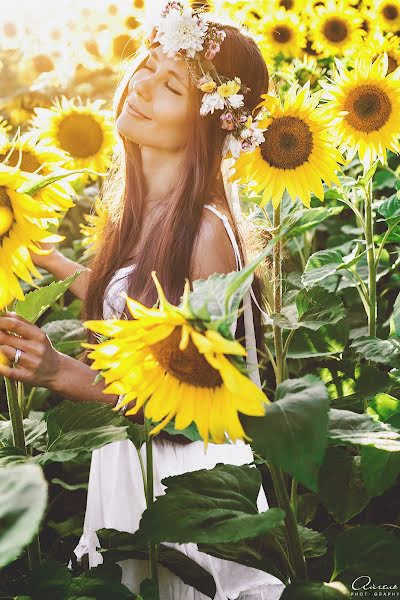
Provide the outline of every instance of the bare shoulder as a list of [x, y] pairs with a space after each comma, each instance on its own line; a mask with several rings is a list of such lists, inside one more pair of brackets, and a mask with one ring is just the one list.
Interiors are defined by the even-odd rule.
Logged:
[[201, 279], [205, 279], [215, 273], [229, 273], [236, 270], [236, 262], [235, 253], [230, 239], [224, 224], [221, 218], [206, 207], [203, 211], [200, 227], [195, 241], [192, 255], [191, 276], [192, 280]]

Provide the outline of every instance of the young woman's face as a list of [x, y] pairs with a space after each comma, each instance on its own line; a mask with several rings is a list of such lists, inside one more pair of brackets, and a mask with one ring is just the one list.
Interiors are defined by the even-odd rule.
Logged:
[[119, 132], [133, 142], [143, 146], [151, 147], [173, 152], [181, 150], [185, 145], [187, 139], [189, 127], [189, 73], [185, 62], [181, 59], [176, 61], [172, 58], [168, 58], [162, 51], [161, 46], [152, 49], [144, 65], [140, 66], [131, 78], [128, 85], [127, 96], [120, 114], [117, 119], [116, 124]]

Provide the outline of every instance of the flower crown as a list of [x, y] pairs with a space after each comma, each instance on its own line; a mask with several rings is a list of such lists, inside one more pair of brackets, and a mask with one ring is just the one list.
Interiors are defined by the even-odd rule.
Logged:
[[225, 139], [223, 150], [223, 157], [230, 153], [234, 158], [238, 158], [242, 152], [251, 152], [264, 141], [263, 131], [253, 119], [248, 109], [244, 108], [244, 94], [251, 90], [242, 85], [241, 80], [237, 77], [231, 80], [219, 75], [212, 61], [220, 50], [221, 45], [226, 37], [226, 32], [221, 28], [209, 25], [205, 16], [201, 9], [195, 10], [190, 7], [186, 7], [178, 1], [171, 1], [166, 4], [147, 41], [150, 44], [158, 42], [168, 57], [176, 59], [181, 56], [186, 61], [189, 71], [197, 86], [204, 94], [202, 99], [200, 111], [200, 115], [214, 114], [215, 110], [223, 111], [220, 117], [221, 128], [230, 132]]

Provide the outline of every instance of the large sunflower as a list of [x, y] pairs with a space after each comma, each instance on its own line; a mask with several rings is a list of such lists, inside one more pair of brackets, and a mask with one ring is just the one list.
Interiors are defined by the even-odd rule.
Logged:
[[310, 17], [310, 25], [311, 35], [313, 39], [313, 49], [325, 57], [334, 56], [341, 56], [355, 51], [355, 48], [359, 46], [365, 33], [362, 28], [363, 20], [359, 12], [346, 3], [338, 3], [333, 0], [329, 0], [325, 6], [316, 6], [313, 16]]
[[93, 360], [92, 369], [102, 370], [107, 386], [104, 393], [126, 394], [120, 406], [136, 401], [134, 408], [129, 409], [126, 414], [136, 414], [144, 404], [144, 416], [160, 423], [150, 432], [155, 435], [175, 416], [175, 429], [181, 430], [187, 427], [194, 421], [207, 449], [209, 438], [216, 443], [225, 443], [225, 432], [232, 441], [247, 438], [238, 417], [238, 412], [249, 415], [262, 416], [265, 412], [265, 403], [270, 402], [265, 395], [232, 361], [237, 361], [246, 353], [239, 341], [226, 339], [218, 331], [209, 329], [191, 318], [188, 302], [189, 287], [186, 283], [181, 309], [169, 304], [153, 271], [152, 275], [156, 284], [160, 301], [160, 308], [149, 308], [127, 297], [127, 306], [135, 320], [86, 321], [85, 327], [112, 339], [98, 344], [84, 344], [93, 350], [88, 356]]
[[[57, 242], [64, 238], [57, 235], [50, 235], [47, 230], [48, 224], [58, 218], [58, 213], [47, 205], [42, 204], [38, 199], [26, 194], [22, 194], [17, 191], [22, 185], [33, 181], [38, 178], [23, 172], [16, 167], [9, 167], [0, 162], [0, 310], [9, 305], [15, 298], [23, 300], [24, 296], [18, 281], [18, 277], [30, 284], [33, 284], [32, 275], [41, 278], [40, 274], [31, 260], [29, 250], [43, 254], [44, 252], [37, 244], [41, 242]], [[64, 198], [60, 197], [60, 210], [64, 203]], [[55, 197], [53, 194], [52, 201], [54, 207]]]
[[387, 157], [387, 148], [399, 153], [400, 149], [398, 141], [400, 134], [400, 67], [387, 76], [388, 62], [387, 54], [383, 54], [372, 63], [369, 58], [359, 57], [353, 70], [347, 70], [341, 62], [337, 60], [337, 70], [333, 75], [333, 83], [321, 82], [324, 89], [324, 97], [327, 101], [324, 107], [324, 112], [331, 120], [331, 124], [341, 143], [340, 150], [347, 151], [350, 160], [358, 150], [360, 159], [364, 164], [369, 165], [378, 158], [385, 164]]
[[99, 172], [103, 172], [108, 168], [116, 139], [111, 112], [100, 108], [104, 103], [103, 99], [92, 102], [88, 99], [85, 105], [80, 98], [68, 100], [65, 96], [61, 100], [57, 99], [54, 105], [49, 109], [35, 108], [36, 116], [31, 123], [40, 131], [40, 136], [50, 145], [60, 149], [70, 155], [70, 161], [64, 167], [70, 169], [79, 169], [86, 168]]
[[380, 0], [373, 4], [373, 10], [378, 20], [380, 26], [383, 31], [399, 32], [400, 28], [400, 0]]
[[294, 12], [280, 9], [263, 19], [261, 31], [262, 37], [259, 43], [261, 49], [266, 56], [274, 56], [281, 53], [286, 57], [293, 57], [302, 55], [302, 49], [306, 44], [306, 40], [305, 36], [306, 30], [298, 15]]
[[336, 173], [343, 159], [334, 146], [331, 134], [328, 130], [329, 124], [328, 120], [322, 116], [318, 107], [319, 93], [310, 94], [309, 81], [297, 92], [294, 84], [287, 93], [283, 106], [278, 99], [268, 95], [262, 95], [263, 101], [259, 106], [266, 112], [265, 118], [261, 120], [259, 126], [266, 129], [264, 135], [265, 141], [254, 152], [242, 154], [234, 165], [235, 173], [230, 178], [248, 184], [257, 193], [262, 193], [261, 206], [271, 200], [275, 208], [278, 206], [286, 189], [293, 201], [297, 196], [305, 206], [310, 207], [310, 194], [314, 193], [322, 202], [324, 198], [323, 180], [329, 185], [338, 182]]

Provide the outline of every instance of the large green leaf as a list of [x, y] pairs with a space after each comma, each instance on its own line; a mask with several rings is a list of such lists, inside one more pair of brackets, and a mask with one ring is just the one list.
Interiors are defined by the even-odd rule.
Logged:
[[338, 268], [343, 262], [343, 257], [339, 251], [332, 249], [327, 249], [313, 253], [307, 262], [302, 278], [303, 285], [307, 288], [312, 287], [326, 278], [336, 273]]
[[[160, 544], [158, 555], [158, 562], [184, 581], [188, 585], [193, 587], [210, 598], [214, 597], [216, 590], [215, 582], [212, 576], [206, 569], [182, 552], [175, 548]], [[138, 533], [132, 534], [111, 529], [101, 529], [96, 532], [101, 546], [101, 552], [105, 564], [111, 564], [115, 562], [134, 558], [140, 560], [148, 560], [148, 546], [146, 542]]]
[[373, 362], [388, 365], [392, 367], [400, 368], [400, 339], [396, 338], [391, 338], [384, 340], [370, 336], [361, 336], [353, 341], [350, 347], [354, 349], [356, 353], [362, 355], [362, 357]]
[[265, 417], [243, 417], [246, 432], [252, 439], [251, 445], [256, 453], [289, 473], [298, 481], [313, 491], [317, 491], [318, 472], [323, 460], [327, 442], [328, 415], [329, 403], [327, 391], [321, 380], [314, 376], [308, 375], [302, 378], [285, 381], [277, 387], [275, 401], [267, 406]]
[[370, 446], [390, 452], [400, 452], [400, 431], [388, 424], [380, 421], [367, 414], [359, 414], [348, 410], [330, 409], [329, 414], [329, 441], [331, 445], [353, 445]]
[[340, 206], [333, 207], [321, 207], [309, 208], [302, 210], [298, 210], [284, 219], [282, 221], [281, 227], [284, 232], [284, 239], [288, 240], [303, 234], [304, 232], [314, 228], [330, 217], [339, 214], [344, 208]]
[[0, 469], [6, 467], [28, 462], [32, 459], [21, 449], [13, 446], [6, 446], [3, 448], [0, 447]]
[[319, 484], [319, 496], [322, 502], [335, 520], [340, 523], [345, 523], [360, 512], [365, 507], [369, 500], [369, 496], [362, 480], [361, 472], [360, 457], [349, 454], [345, 449], [332, 447], [327, 450], [325, 461], [320, 471]]
[[258, 514], [257, 499], [261, 483], [260, 475], [257, 469], [247, 465], [239, 466], [219, 464], [211, 470], [205, 469], [163, 479], [162, 483], [167, 487], [166, 494], [158, 497], [155, 503], [143, 513], [139, 528], [140, 535], [157, 543], [165, 541], [182, 543], [191, 542], [220, 543], [252, 538], [264, 534], [283, 522], [284, 512], [276, 507]]
[[379, 214], [382, 215], [389, 224], [393, 224], [393, 220], [394, 221], [400, 220], [400, 198], [395, 194], [388, 198], [379, 206], [378, 211]]
[[20, 316], [24, 318], [31, 323], [35, 323], [44, 312], [64, 294], [82, 271], [76, 271], [73, 275], [63, 280], [57, 282], [53, 282], [47, 286], [39, 288], [31, 292], [26, 295], [24, 301], [18, 301], [15, 306], [15, 312]]
[[[45, 445], [46, 440], [47, 426], [45, 420], [31, 419], [24, 419], [23, 422], [26, 445], [31, 445], [36, 448], [42, 449]], [[6, 446], [13, 446], [13, 437], [11, 421], [0, 422], [0, 443]]]
[[118, 413], [113, 411], [110, 406], [99, 402], [88, 402], [76, 403], [66, 400], [60, 405], [48, 412], [46, 416], [48, 432], [48, 445], [45, 453], [35, 457], [35, 460], [41, 464], [46, 464], [47, 462], [84, 461], [88, 460], [93, 450], [115, 441], [121, 441], [129, 438], [135, 443], [139, 444], [142, 438], [143, 426], [134, 424]]
[[229, 325], [234, 322], [240, 303], [249, 289], [253, 279], [254, 272], [258, 266], [272, 250], [274, 246], [277, 242], [279, 238], [272, 238], [264, 249], [254, 260], [239, 271], [230, 273], [226, 275], [216, 274], [211, 276], [206, 280], [197, 280], [193, 282], [193, 290], [189, 296], [189, 300], [190, 308], [194, 316], [200, 319], [212, 322], [216, 328], [222, 322]]
[[280, 599], [281, 600], [342, 600], [346, 598], [350, 598], [350, 593], [344, 585], [337, 582], [330, 583], [306, 582], [296, 582], [289, 585], [284, 591]]
[[38, 530], [46, 508], [47, 498], [47, 484], [41, 468], [34, 464], [19, 464], [0, 469], [0, 568], [13, 561], [20, 555], [25, 546], [29, 544]]
[[361, 464], [363, 480], [370, 496], [378, 496], [394, 485], [400, 472], [400, 452], [389, 452], [373, 447], [363, 447], [361, 451]]
[[55, 349], [62, 353], [74, 356], [82, 351], [81, 343], [87, 341], [87, 333], [81, 321], [73, 319], [63, 319], [51, 321], [42, 326], [42, 330], [47, 334]]
[[397, 584], [400, 571], [400, 538], [380, 527], [366, 526], [356, 526], [345, 531], [337, 536], [335, 543], [335, 565], [332, 579], [337, 579], [351, 584], [357, 578], [364, 576], [363, 582], [360, 581], [360, 590], [362, 583], [367, 584], [367, 578], [371, 578], [374, 583]]
[[342, 320], [345, 316], [345, 312], [343, 304], [340, 298], [337, 294], [330, 293], [323, 288], [319, 287], [315, 287], [310, 290], [300, 290], [296, 297], [296, 304], [298, 312], [299, 324], [304, 327], [315, 330], [320, 329], [323, 324], [333, 324]]
[[348, 325], [344, 321], [340, 326], [334, 325], [324, 325], [317, 331], [307, 330], [303, 328], [298, 329], [294, 334], [290, 344], [289, 349], [287, 354], [288, 358], [310, 358], [314, 359], [320, 357], [334, 355], [342, 352], [347, 344], [349, 334]]
[[198, 544], [198, 549], [203, 552], [221, 559], [227, 560], [270, 573], [286, 584], [288, 583], [288, 579], [287, 566], [280, 553], [277, 548], [273, 533], [252, 539], [244, 540], [234, 543], [209, 544], [203, 543]]

